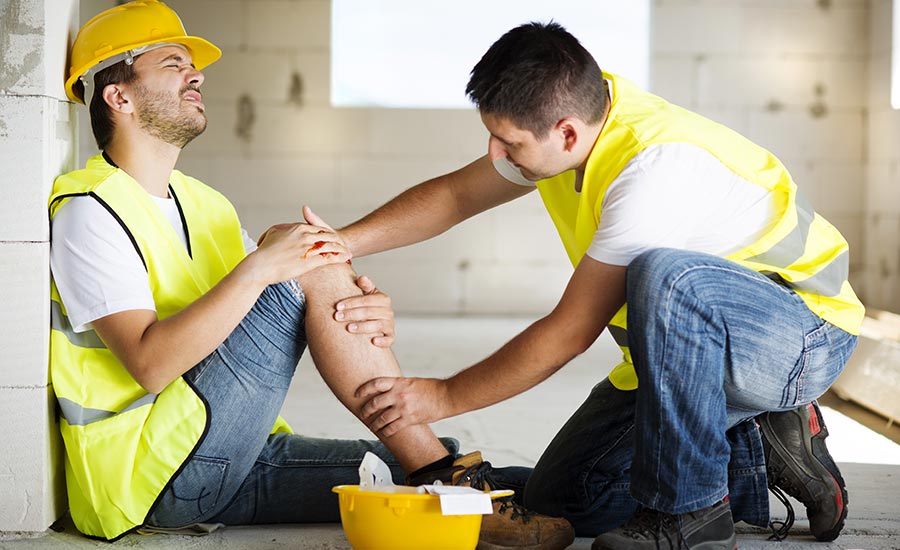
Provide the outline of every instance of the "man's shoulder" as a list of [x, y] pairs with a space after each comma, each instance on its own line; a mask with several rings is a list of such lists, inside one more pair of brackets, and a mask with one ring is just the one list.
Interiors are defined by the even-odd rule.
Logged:
[[99, 155], [88, 160], [84, 168], [65, 173], [57, 177], [54, 181], [51, 202], [59, 195], [66, 195], [85, 194], [93, 190], [118, 172], [116, 168], [102, 161]]

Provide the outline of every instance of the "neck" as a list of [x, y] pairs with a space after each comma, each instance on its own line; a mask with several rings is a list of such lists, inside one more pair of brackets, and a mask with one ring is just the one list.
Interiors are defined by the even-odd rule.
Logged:
[[149, 194], [161, 197], [168, 197], [168, 188], [170, 176], [180, 155], [181, 149], [144, 133], [138, 133], [119, 132], [105, 149], [107, 154], [116, 164], [120, 168], [137, 181]]
[[609, 115], [611, 107], [611, 98], [608, 97], [607, 105], [600, 121], [596, 124], [588, 126], [584, 142], [590, 144], [585, 153], [582, 161], [576, 169], [579, 173], [583, 174], [585, 170], [592, 151], [600, 137]]

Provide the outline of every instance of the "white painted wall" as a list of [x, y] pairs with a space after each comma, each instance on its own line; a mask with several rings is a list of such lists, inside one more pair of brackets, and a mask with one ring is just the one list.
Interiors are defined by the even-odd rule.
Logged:
[[0, 184], [0, 360], [0, 531], [42, 531], [65, 511], [61, 444], [47, 368], [49, 313], [49, 229], [46, 203], [55, 176], [76, 166], [75, 115], [63, 92], [62, 79], [69, 35], [77, 30], [78, 6], [77, 0], [8, 0], [0, 3], [0, 163], [3, 173]]

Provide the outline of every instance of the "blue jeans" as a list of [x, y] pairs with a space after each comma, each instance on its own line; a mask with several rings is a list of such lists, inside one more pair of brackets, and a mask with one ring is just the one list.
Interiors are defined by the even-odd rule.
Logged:
[[[215, 351], [183, 376], [209, 406], [207, 433], [193, 455], [160, 496], [146, 523], [158, 527], [174, 528], [202, 522], [238, 524], [339, 521], [338, 500], [330, 489], [337, 484], [355, 484], [359, 482], [358, 467], [366, 450], [375, 453], [391, 467], [396, 482], [402, 483], [404, 472], [386, 447], [378, 441], [321, 439], [286, 433], [270, 434], [306, 344], [304, 325], [305, 299], [301, 291], [294, 293], [286, 283], [267, 287], [249, 313], [227, 339]], [[458, 443], [452, 439], [441, 439], [449, 452], [457, 453]]]
[[628, 339], [640, 386], [634, 391], [618, 391], [607, 379], [598, 384], [545, 450], [525, 488], [524, 504], [542, 512], [568, 518], [580, 536], [593, 536], [622, 525], [640, 505], [668, 513], [679, 514], [707, 507], [729, 495], [734, 520], [766, 526], [769, 516], [765, 463], [760, 436], [754, 417], [763, 412], [789, 410], [812, 401], [826, 391], [843, 369], [858, 338], [822, 320], [789, 288], [753, 271], [716, 256], [669, 249], [657, 249], [637, 257], [627, 269]]

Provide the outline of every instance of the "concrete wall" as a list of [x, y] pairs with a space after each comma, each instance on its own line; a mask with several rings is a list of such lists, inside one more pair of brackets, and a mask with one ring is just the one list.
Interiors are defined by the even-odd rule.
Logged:
[[[208, 38], [224, 50], [223, 59], [206, 70], [205, 98], [210, 119], [209, 130], [186, 149], [180, 167], [221, 189], [232, 199], [250, 233], [258, 233], [276, 221], [297, 219], [301, 204], [309, 203], [334, 225], [347, 224], [413, 184], [457, 167], [484, 153], [488, 137], [475, 111], [336, 109], [329, 106], [330, 0], [169, 0], [191, 32]], [[865, 171], [868, 1], [864, 0], [657, 0], [653, 6], [652, 89], [670, 100], [723, 122], [774, 151], [785, 162], [819, 211], [840, 228], [853, 246], [853, 282], [861, 288], [863, 261], [863, 195]], [[397, 311], [439, 313], [543, 313], [556, 303], [572, 270], [536, 193], [465, 224], [429, 243], [354, 262], [358, 270], [369, 274], [394, 297]], [[87, 126], [82, 124], [82, 151], [86, 155], [92, 144]], [[87, 5], [110, 5], [109, 0], [84, 1], [83, 13], [96, 13]]]
[[[486, 151], [487, 135], [475, 110], [415, 110], [337, 109], [329, 105], [330, 2], [326, 0], [171, 0], [167, 3], [180, 14], [189, 32], [207, 38], [224, 50], [223, 59], [205, 70], [204, 98], [210, 122], [206, 133], [188, 146], [178, 167], [222, 190], [235, 204], [246, 228], [255, 236], [275, 222], [298, 220], [302, 205], [308, 203], [334, 226], [348, 224], [413, 184], [464, 165]], [[354, 262], [354, 266], [392, 294], [398, 311], [440, 313], [531, 313], [545, 310], [557, 301], [572, 270], [536, 193], [526, 199], [492, 212], [428, 243]], [[88, 125], [81, 123], [82, 156], [94, 153]], [[96, 12], [88, 6], [110, 6], [111, 0], [82, 1], [83, 16]], [[296, 79], [300, 79], [302, 92], [293, 94]]]
[[900, 313], [900, 114], [890, 107], [891, 38], [892, 0], [872, 0], [870, 16], [870, 50], [868, 98], [869, 109], [867, 182], [863, 212], [866, 238], [865, 254], [866, 302], [868, 306]]
[[61, 446], [47, 367], [49, 314], [49, 231], [46, 205], [53, 177], [76, 166], [75, 111], [65, 98], [62, 83], [68, 41], [77, 29], [78, 4], [76, 0], [0, 0], [0, 165], [4, 174], [0, 180], [0, 322], [0, 531], [42, 531], [65, 511]]
[[[900, 210], [897, 188], [899, 124], [883, 102], [886, 72], [889, 0], [656, 0], [653, 7], [652, 90], [744, 133], [781, 156], [819, 211], [838, 226], [852, 244], [852, 282], [870, 304], [899, 310]], [[180, 168], [220, 188], [234, 201], [247, 229], [256, 234], [273, 222], [297, 219], [301, 205], [308, 202], [335, 225], [348, 223], [414, 183], [464, 164], [484, 152], [488, 137], [474, 111], [337, 109], [329, 107], [329, 0], [170, 0], [191, 33], [208, 38], [224, 49], [225, 58], [208, 69], [204, 92], [210, 118], [209, 131], [186, 149]], [[77, 14], [77, 0], [0, 0], [0, 164], [6, 173], [0, 184], [0, 358], [0, 531], [44, 529], [61, 509], [58, 445], [46, 379], [47, 276], [47, 231], [44, 201], [54, 175], [71, 168], [73, 108], [65, 102], [61, 87], [65, 39]], [[572, 270], [536, 194], [480, 217], [431, 242], [354, 263], [394, 296], [398, 312], [542, 314], [555, 304]], [[94, 150], [85, 108], [78, 107], [81, 163]], [[80, 0], [82, 21], [115, 3], [111, 0]]]
[[[869, 3], [865, 0], [764, 0], [718, 1], [658, 0], [654, 6], [653, 89], [673, 102], [699, 112], [738, 131], [775, 153], [786, 165], [800, 187], [819, 212], [840, 229], [851, 245], [851, 281], [858, 293], [865, 294], [864, 226], [863, 201], [866, 186], [867, 128], [867, 100]], [[890, 239], [897, 245], [900, 235], [896, 231]]]

